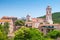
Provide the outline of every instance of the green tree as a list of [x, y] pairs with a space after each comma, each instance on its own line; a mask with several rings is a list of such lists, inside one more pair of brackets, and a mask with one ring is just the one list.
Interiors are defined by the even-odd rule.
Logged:
[[4, 31], [4, 26], [0, 24], [0, 40], [7, 40], [7, 36], [5, 32]]
[[4, 29], [3, 25], [0, 24], [0, 31], [4, 32], [2, 31], [4, 31], [3, 27]]
[[9, 24], [10, 23], [6, 22], [4, 24], [4, 30], [7, 35], [9, 31]]
[[59, 37], [60, 37], [60, 31], [58, 30], [52, 30], [54, 31], [50, 31], [47, 35], [47, 37], [49, 37], [55, 39]]
[[25, 25], [25, 21], [23, 20], [17, 20], [15, 23], [16, 26], [24, 26]]
[[7, 36], [0, 30], [0, 40], [7, 40]]
[[53, 40], [55, 39], [49, 38], [44, 38], [44, 40]]
[[15, 35], [14, 40], [43, 40], [43, 36], [41, 32], [37, 29], [33, 28], [21, 27], [23, 28], [21, 28], [15, 32]]

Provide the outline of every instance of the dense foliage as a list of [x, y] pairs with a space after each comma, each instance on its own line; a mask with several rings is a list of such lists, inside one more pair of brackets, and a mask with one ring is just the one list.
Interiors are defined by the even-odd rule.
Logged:
[[[51, 31], [48, 33], [46, 34], [48, 35], [45, 35], [39, 30], [35, 28], [33, 28], [21, 27], [20, 29], [15, 31], [15, 37], [14, 35], [13, 39], [10, 40], [49, 40], [58, 39], [56, 38], [60, 37], [60, 31], [59, 30], [55, 30]], [[4, 30], [4, 25], [0, 25], [0, 40], [8, 40], [7, 33], [6, 35], [6, 30]], [[6, 26], [5, 27], [9, 26], [6, 24], [5, 24]], [[8, 31], [8, 28], [7, 29]]]
[[14, 40], [53, 40], [58, 38], [59, 36], [60, 38], [60, 31], [56, 30], [51, 31], [46, 35], [45, 35], [37, 29], [36, 28], [32, 28], [22, 27], [20, 29], [15, 32], [15, 35]]
[[47, 37], [53, 38], [54, 39], [58, 39], [56, 38], [60, 37], [60, 31], [58, 30], [52, 30], [54, 31], [50, 31], [47, 35]]
[[[56, 12], [52, 14], [52, 18], [55, 24], [56, 23], [60, 23], [60, 12]], [[45, 18], [47, 16], [43, 16], [41, 17], [37, 17], [40, 18]]]
[[4, 31], [4, 26], [0, 24], [0, 40], [7, 40], [8, 39], [7, 36], [5, 29]]
[[25, 22], [24, 20], [16, 20], [15, 25], [18, 26], [24, 26]]
[[55, 12], [57, 13], [53, 13], [53, 15], [52, 15], [54, 23], [60, 23], [60, 12]]
[[6, 22], [4, 24], [4, 30], [7, 35], [9, 31], [9, 24], [10, 23]]
[[41, 32], [37, 29], [33, 28], [21, 27], [23, 28], [21, 28], [15, 32], [15, 35], [14, 40], [43, 40], [43, 36]]
[[7, 40], [7, 36], [4, 32], [0, 30], [0, 40]]

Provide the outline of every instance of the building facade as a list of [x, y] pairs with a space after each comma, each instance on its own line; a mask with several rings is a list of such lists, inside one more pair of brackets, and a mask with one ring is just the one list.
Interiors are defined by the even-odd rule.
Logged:
[[52, 11], [52, 9], [49, 5], [46, 9], [46, 20], [49, 24], [53, 24], [52, 15], [51, 9]]
[[15, 29], [15, 27], [14, 23], [17, 19], [17, 17], [13, 17], [3, 16], [0, 20], [0, 24], [4, 25], [7, 21], [9, 24], [9, 29], [8, 36], [13, 36], [13, 33]]
[[[27, 15], [25, 25], [28, 27], [37, 28], [45, 34], [47, 34], [47, 32], [48, 32], [55, 29], [60, 30], [60, 25], [58, 24], [53, 24], [52, 15], [52, 11], [51, 13], [52, 9], [50, 6], [47, 6], [46, 11], [46, 17], [44, 18], [31, 18], [31, 16], [28, 17]], [[28, 19], [27, 20], [27, 18], [28, 18]], [[28, 20], [30, 21], [27, 21]]]
[[52, 15], [51, 10], [53, 9], [49, 6], [47, 6], [46, 11], [46, 18], [31, 18], [31, 16], [29, 15], [26, 16], [26, 21], [25, 25], [28, 26], [29, 26], [33, 27], [38, 28], [40, 24], [53, 24]]

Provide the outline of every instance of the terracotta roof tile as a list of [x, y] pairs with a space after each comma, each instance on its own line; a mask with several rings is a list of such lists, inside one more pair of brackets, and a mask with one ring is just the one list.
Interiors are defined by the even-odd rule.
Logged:
[[0, 22], [11, 22], [11, 20], [4, 19], [0, 19]]

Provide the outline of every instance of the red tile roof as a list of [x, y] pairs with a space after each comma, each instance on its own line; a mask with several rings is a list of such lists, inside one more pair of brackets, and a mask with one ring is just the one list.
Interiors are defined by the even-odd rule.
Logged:
[[11, 20], [5, 19], [0, 19], [0, 22], [11, 22]]

